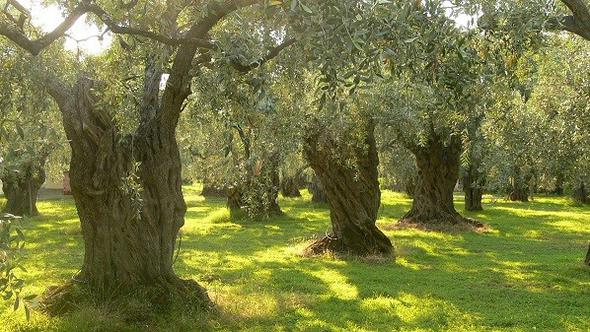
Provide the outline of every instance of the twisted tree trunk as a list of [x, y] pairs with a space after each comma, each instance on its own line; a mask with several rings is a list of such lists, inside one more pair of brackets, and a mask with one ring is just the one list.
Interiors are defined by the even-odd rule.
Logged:
[[411, 209], [401, 220], [401, 224], [414, 224], [436, 229], [443, 228], [448, 225], [474, 224], [474, 222], [461, 216], [455, 209], [453, 199], [453, 192], [458, 179], [460, 162], [461, 144], [458, 139], [454, 139], [447, 147], [440, 138], [435, 137], [429, 141], [426, 146], [415, 146], [409, 147], [415, 157], [418, 170], [418, 175], [413, 197], [413, 204]]
[[[331, 252], [364, 256], [377, 254], [382, 255], [392, 253], [393, 247], [390, 239], [376, 227], [377, 214], [380, 204], [380, 192], [378, 180], [378, 158], [374, 133], [374, 124], [368, 125], [363, 148], [357, 147], [353, 148], [353, 155], [347, 155], [346, 149], [338, 147], [335, 141], [325, 133], [315, 133], [306, 138], [305, 153], [306, 157], [324, 187], [330, 208], [330, 214], [332, 226], [332, 233], [308, 246], [308, 251], [313, 254], [323, 253], [327, 251]], [[353, 169], [342, 163], [343, 158], [354, 161], [357, 169]]]
[[164, 288], [167, 294], [195, 295], [205, 307], [211, 304], [207, 294], [196, 282], [180, 280], [173, 271], [174, 251], [179, 229], [183, 226], [186, 209], [182, 193], [181, 164], [179, 151], [175, 138], [174, 127], [158, 125], [160, 119], [157, 115], [143, 124], [133, 138], [120, 136], [108, 112], [97, 107], [97, 99], [93, 94], [94, 82], [88, 79], [82, 79], [75, 85], [74, 96], [60, 103], [64, 118], [64, 125], [72, 151], [70, 170], [71, 187], [80, 219], [85, 251], [81, 271], [76, 279], [100, 296], [143, 286]]
[[16, 170], [6, 170], [2, 177], [2, 185], [4, 194], [7, 201], [5, 206], [2, 212], [18, 216], [34, 216], [39, 214], [37, 207], [37, 197], [40, 189], [46, 179], [45, 168], [45, 164], [47, 157], [45, 153], [41, 153], [41, 155], [21, 165], [20, 169]]
[[284, 197], [301, 197], [300, 189], [305, 186], [305, 180], [303, 175], [303, 171], [309, 166], [305, 166], [304, 168], [300, 168], [295, 174], [291, 176], [285, 176], [284, 174], [280, 183], [281, 193]]

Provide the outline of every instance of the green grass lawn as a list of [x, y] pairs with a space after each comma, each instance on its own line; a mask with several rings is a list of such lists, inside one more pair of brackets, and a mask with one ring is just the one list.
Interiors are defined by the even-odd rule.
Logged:
[[[492, 330], [550, 331], [569, 330], [590, 331], [590, 269], [582, 265], [590, 235], [590, 207], [573, 207], [563, 198], [541, 197], [530, 203], [511, 203], [487, 199], [484, 212], [467, 215], [487, 223], [494, 229], [486, 234], [465, 233], [446, 234], [407, 230], [385, 231], [395, 244], [397, 259], [388, 261], [300, 257], [301, 250], [310, 238], [329, 229], [329, 215], [326, 206], [312, 206], [308, 198], [280, 200], [286, 216], [264, 221], [232, 221], [224, 207], [224, 200], [205, 199], [197, 195], [196, 188], [186, 188], [188, 211], [183, 232], [182, 250], [175, 266], [177, 273], [184, 278], [194, 278], [207, 288], [218, 307], [218, 312], [204, 317], [180, 311], [159, 318], [147, 325], [127, 325], [116, 313], [103, 308], [85, 307], [68, 316], [53, 319], [36, 313], [28, 323], [21, 312], [14, 313], [7, 303], [0, 303], [0, 329], [13, 330], [105, 331], [140, 330], [198, 331], [205, 328], [214, 330], [293, 331]], [[48, 286], [62, 284], [76, 272], [82, 261], [83, 249], [75, 208], [71, 200], [39, 202], [43, 216], [25, 221], [26, 246], [24, 262], [28, 272], [23, 274], [27, 281], [26, 293], [39, 294]], [[391, 225], [409, 208], [411, 201], [400, 194], [384, 192], [379, 226]], [[461, 198], [457, 197], [457, 208], [463, 210]]]

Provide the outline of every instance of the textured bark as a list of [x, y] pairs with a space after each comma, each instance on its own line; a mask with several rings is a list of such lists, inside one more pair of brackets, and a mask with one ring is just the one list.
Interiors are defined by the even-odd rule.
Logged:
[[296, 171], [294, 175], [290, 176], [285, 176], [284, 173], [280, 184], [281, 188], [281, 194], [285, 197], [301, 197], [300, 189], [304, 188], [306, 180], [303, 173], [308, 166], [306, 166], [301, 168]]
[[483, 188], [485, 181], [485, 175], [481, 173], [478, 169], [478, 163], [472, 163], [465, 171], [463, 178], [463, 188], [465, 195], [465, 209], [468, 211], [479, 211], [483, 210], [482, 202], [483, 192]]
[[308, 185], [308, 189], [309, 191], [312, 195], [311, 201], [314, 203], [328, 203], [328, 200], [326, 192], [318, 176], [314, 174], [313, 180]]
[[[138, 106], [141, 126], [131, 137], [120, 137], [104, 102], [99, 103], [93, 92], [102, 90], [90, 80], [83, 78], [71, 85], [55, 76], [54, 69], [38, 68], [47, 90], [58, 104], [63, 118], [63, 124], [72, 149], [72, 157], [70, 171], [72, 191], [80, 218], [85, 247], [84, 264], [76, 280], [85, 284], [94, 295], [115, 296], [117, 292], [144, 285], [151, 287], [158, 286], [184, 297], [194, 294], [208, 307], [210, 301], [205, 291], [195, 282], [179, 280], [172, 268], [175, 241], [186, 210], [181, 190], [180, 157], [175, 137], [179, 116], [191, 91], [191, 82], [197, 65], [210, 62], [210, 57], [204, 49], [216, 48], [208, 32], [230, 14], [238, 9], [261, 3], [257, 0], [211, 2], [200, 18], [188, 23], [181, 39], [173, 38], [181, 30], [178, 26], [179, 15], [187, 6], [169, 2], [158, 19], [163, 29], [162, 34], [117, 25], [104, 10], [97, 5], [85, 2], [73, 8], [71, 13], [54, 30], [31, 40], [24, 32], [9, 24], [0, 23], [0, 33], [22, 48], [36, 55], [64, 35], [84, 13], [94, 12], [113, 33], [143, 36], [158, 42], [161, 46], [149, 47], [146, 56], [143, 94]], [[256, 68], [275, 57], [285, 48], [294, 43], [292, 38], [270, 49], [266, 55], [248, 64], [239, 64], [238, 69], [244, 72]], [[161, 85], [165, 67], [169, 77], [162, 92]]]
[[[264, 202], [266, 209], [266, 213], [273, 215], [280, 215], [283, 213], [280, 207], [278, 198], [280, 190], [280, 180], [278, 160], [277, 156], [273, 156], [267, 163], [267, 170], [263, 174], [262, 179], [265, 183], [266, 192], [264, 196], [268, 202]], [[270, 181], [268, 184], [268, 179]], [[268, 177], [269, 179], [265, 178]]]
[[[181, 188], [182, 183], [180, 154], [176, 142], [174, 128], [156, 125], [157, 116], [144, 123], [132, 139], [120, 137], [109, 114], [96, 106], [98, 101], [92, 93], [94, 82], [88, 79], [81, 79], [75, 86], [75, 95], [60, 106], [64, 115], [64, 125], [72, 151], [70, 170], [71, 187], [80, 219], [85, 249], [82, 269], [76, 279], [85, 284], [98, 295], [110, 294], [131, 287], [159, 285], [173, 293], [176, 288], [182, 294], [189, 287], [198, 294], [203, 305], [209, 305], [209, 299], [204, 289], [194, 282], [181, 281], [173, 271], [174, 248], [179, 229], [183, 226], [186, 209]], [[140, 162], [139, 167], [135, 168], [135, 162]]]
[[236, 212], [240, 210], [241, 210], [243, 203], [242, 194], [239, 188], [235, 187], [232, 187], [227, 190], [227, 205], [228, 209], [232, 212]]
[[[378, 229], [375, 224], [380, 203], [380, 192], [378, 180], [378, 158], [374, 134], [374, 124], [369, 124], [363, 148], [353, 148], [353, 155], [342, 155], [350, 153], [341, 148], [325, 133], [315, 133], [306, 138], [305, 153], [306, 157], [324, 187], [330, 208], [330, 214], [332, 226], [332, 233], [308, 246], [308, 252], [316, 254], [328, 251], [338, 253], [350, 254], [362, 256], [373, 255], [384, 255], [393, 253], [393, 247], [389, 238]], [[342, 163], [342, 157], [355, 161], [356, 169], [352, 169]]]
[[590, 266], [590, 244], [586, 255], [585, 261], [585, 265], [587, 266]]
[[416, 189], [416, 177], [411, 177], [409, 176], [407, 180], [405, 182], [404, 190], [409, 197], [413, 197]]
[[402, 224], [412, 224], [423, 225], [429, 228], [439, 228], [443, 229], [446, 225], [473, 224], [474, 222], [461, 216], [455, 209], [453, 199], [453, 192], [458, 179], [460, 162], [461, 144], [458, 139], [453, 139], [449, 145], [444, 145], [441, 139], [435, 137], [429, 141], [426, 146], [415, 146], [409, 147], [415, 157], [418, 171], [416, 186], [414, 192], [412, 209], [401, 219]]
[[36, 204], [39, 191], [46, 178], [45, 169], [46, 155], [42, 153], [42, 156], [24, 164], [16, 171], [8, 170], [3, 174], [2, 179], [3, 192], [7, 201], [5, 206], [3, 212], [18, 216], [34, 216], [39, 214]]

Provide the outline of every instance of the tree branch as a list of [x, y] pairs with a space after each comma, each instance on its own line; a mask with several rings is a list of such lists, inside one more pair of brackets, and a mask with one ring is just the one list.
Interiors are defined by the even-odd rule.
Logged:
[[5, 36], [21, 47], [29, 52], [33, 55], [38, 55], [41, 51], [66, 34], [69, 29], [76, 23], [79, 18], [85, 14], [90, 13], [96, 15], [114, 34], [123, 34], [139, 36], [148, 38], [170, 46], [177, 46], [183, 44], [191, 44], [201, 48], [214, 48], [213, 44], [209, 39], [195, 37], [191, 38], [175, 38], [147, 30], [126, 26], [119, 25], [111, 18], [109, 14], [97, 5], [91, 4], [85, 2], [77, 6], [64, 20], [61, 24], [52, 31], [40, 38], [33, 40], [26, 36], [17, 26], [13, 26], [5, 22], [0, 22], [0, 34]]
[[237, 61], [232, 61], [231, 64], [235, 69], [243, 73], [246, 73], [252, 70], [261, 66], [274, 58], [279, 55], [281, 51], [288, 47], [292, 45], [296, 42], [296, 39], [288, 39], [279, 45], [270, 49], [267, 55], [257, 61], [252, 63], [248, 65], [244, 65]]
[[564, 30], [575, 34], [587, 40], [590, 40], [590, 11], [585, 1], [581, 0], [560, 0], [572, 13], [572, 15], [554, 18], [547, 22], [549, 29], [556, 30]]
[[63, 22], [52, 31], [40, 38], [35, 40], [30, 39], [21, 31], [14, 26], [9, 25], [4, 22], [0, 22], [0, 34], [5, 36], [24, 49], [34, 55], [38, 55], [42, 50], [61, 37], [75, 24], [78, 19], [88, 11], [86, 4], [81, 4], [74, 9], [71, 14], [68, 15]]
[[[161, 125], [167, 127], [167, 132], [173, 132], [178, 120], [182, 105], [190, 93], [191, 68], [198, 48], [196, 44], [192, 43], [184, 43], [180, 47], [174, 59], [167, 84], [162, 97], [162, 110], [160, 119]], [[256, 4], [262, 3], [266, 0], [227, 0], [213, 6], [205, 17], [193, 25], [185, 34], [183, 38], [188, 40], [199, 39], [206, 39], [210, 30], [220, 21], [225, 17], [236, 10]]]

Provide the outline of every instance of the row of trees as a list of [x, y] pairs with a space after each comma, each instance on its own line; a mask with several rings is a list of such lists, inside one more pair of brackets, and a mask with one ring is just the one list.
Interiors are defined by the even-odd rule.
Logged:
[[[31, 88], [18, 86], [23, 98], [6, 98], [9, 111], [31, 115], [42, 106], [50, 114], [57, 107], [71, 150], [70, 173], [72, 190], [81, 223], [86, 255], [78, 279], [94, 294], [105, 294], [125, 287], [159, 287], [178, 297], [196, 296], [205, 308], [211, 303], [205, 290], [195, 282], [178, 279], [173, 270], [175, 243], [187, 209], [182, 194], [183, 160], [185, 177], [196, 171], [198, 178], [228, 194], [228, 207], [259, 217], [281, 212], [277, 200], [280, 178], [296, 178], [309, 166], [320, 181], [330, 208], [332, 233], [309, 246], [310, 253], [329, 251], [359, 255], [392, 254], [394, 245], [375, 225], [380, 204], [379, 155], [386, 157], [384, 176], [409, 188], [415, 201], [401, 222], [438, 228], [442, 225], [481, 227], [478, 222], [464, 218], [454, 208], [453, 189], [461, 176], [469, 209], [480, 209], [483, 188], [509, 188], [511, 198], [523, 200], [533, 185], [555, 178], [556, 184], [584, 188], [585, 150], [586, 74], [582, 42], [561, 36], [546, 37], [541, 28], [562, 29], [583, 35], [582, 20], [561, 18], [562, 8], [509, 3], [461, 2], [455, 8], [482, 14], [479, 28], [460, 28], [441, 3], [434, 1], [286, 1], [228, 0], [197, 3], [178, 0], [123, 3], [85, 1], [62, 4], [67, 18], [53, 31], [45, 34], [2, 17], [0, 33], [8, 39], [1, 45], [15, 65], [2, 70], [8, 76], [15, 67], [23, 82], [34, 82]], [[59, 42], [69, 28], [84, 14], [115, 35], [116, 42], [100, 56], [73, 60]], [[8, 127], [31, 147], [30, 138], [50, 137], [45, 122], [30, 121], [34, 128]], [[570, 51], [580, 55], [580, 63], [556, 72], [560, 59], [572, 57]], [[533, 18], [523, 27], [515, 27], [518, 14]], [[416, 164], [397, 168], [396, 158], [404, 165], [413, 158]], [[19, 16], [17, 9], [7, 6], [12, 18]], [[42, 149], [29, 155], [46, 159]], [[581, 15], [580, 8], [569, 7], [575, 15]], [[36, 57], [21, 56], [23, 50]]]

